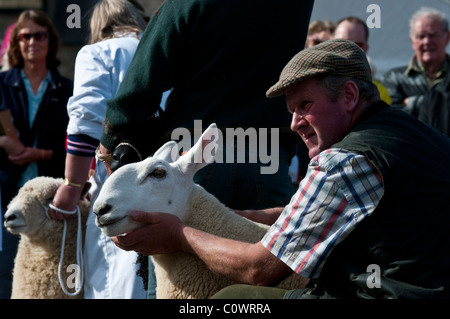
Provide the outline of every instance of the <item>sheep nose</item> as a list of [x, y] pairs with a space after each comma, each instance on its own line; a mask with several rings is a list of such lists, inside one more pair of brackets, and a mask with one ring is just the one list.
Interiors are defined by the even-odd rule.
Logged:
[[15, 220], [17, 217], [15, 214], [10, 214], [12, 215], [5, 216], [5, 221], [7, 222]]
[[94, 211], [94, 212], [97, 216], [101, 216], [107, 213], [111, 210], [112, 206], [111, 206], [107, 204], [105, 204], [105, 205], [101, 207], [98, 211]]

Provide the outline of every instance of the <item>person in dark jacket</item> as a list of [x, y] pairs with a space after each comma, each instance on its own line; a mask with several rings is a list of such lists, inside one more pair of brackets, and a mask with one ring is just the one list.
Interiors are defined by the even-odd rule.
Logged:
[[[273, 128], [279, 130], [279, 144], [270, 151], [279, 158], [278, 170], [272, 174], [260, 174], [260, 167], [267, 165], [260, 160], [256, 163], [238, 162], [213, 163], [196, 174], [196, 181], [221, 200], [224, 204], [237, 209], [254, 208], [264, 208], [287, 203], [294, 192], [288, 170], [290, 161], [300, 140], [289, 129], [290, 117], [282, 98], [269, 100], [265, 96], [265, 88], [278, 78], [279, 69], [297, 52], [303, 48], [314, 0], [302, 1], [282, 0], [275, 3], [271, 1], [245, 1], [189, 0], [185, 1], [169, 0], [164, 2], [151, 19], [144, 33], [134, 58], [116, 96], [107, 103], [104, 130], [101, 140], [102, 153], [113, 152], [121, 142], [129, 142], [145, 157], [169, 139], [176, 128], [186, 128], [195, 136], [195, 120], [201, 120], [204, 128], [214, 122], [225, 133], [226, 128], [260, 129], [265, 127], [270, 134]], [[161, 129], [163, 137], [160, 141], [150, 135], [149, 120], [158, 109], [162, 93], [172, 88], [166, 103]], [[270, 140], [271, 136], [261, 135], [257, 138]], [[152, 144], [157, 147], [149, 150]]]
[[411, 58], [408, 65], [404, 66], [395, 67], [384, 74], [381, 81], [388, 91], [392, 101], [392, 106], [399, 108], [411, 114], [415, 117], [419, 116], [420, 109], [424, 106], [425, 97], [433, 87], [449, 78], [450, 56], [445, 52], [450, 40], [449, 22], [444, 13], [433, 8], [423, 7], [415, 12], [411, 18], [410, 25], [410, 39], [414, 54]]
[[[56, 29], [51, 21], [43, 11], [35, 10], [28, 10], [21, 13], [10, 37], [10, 48], [8, 52], [8, 60], [12, 68], [0, 74], [0, 112], [8, 113], [18, 139], [7, 135], [0, 136], [0, 167], [1, 197], [2, 207], [5, 208], [21, 186], [28, 180], [38, 176], [64, 177], [66, 128], [68, 123], [67, 102], [73, 91], [73, 81], [62, 76], [57, 69], [60, 61], [57, 57], [60, 40]], [[12, 264], [17, 244], [17, 238], [12, 239], [3, 228], [3, 247], [0, 266], [1, 267], [0, 290], [1, 297], [9, 298], [9, 289]]]
[[450, 138], [450, 77], [446, 77], [444, 81], [439, 83], [430, 89], [430, 91], [425, 95], [424, 102], [421, 107], [419, 113], [418, 118], [444, 134]]

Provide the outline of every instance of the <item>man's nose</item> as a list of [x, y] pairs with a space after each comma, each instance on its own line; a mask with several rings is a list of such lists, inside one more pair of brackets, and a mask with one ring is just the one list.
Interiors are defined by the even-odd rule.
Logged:
[[428, 44], [432, 42], [432, 37], [429, 35], [425, 36], [422, 40], [423, 45], [424, 44]]
[[305, 125], [306, 125], [307, 122], [303, 115], [298, 114], [300, 113], [294, 112], [292, 117], [291, 126], [291, 130], [296, 131], [301, 127]]

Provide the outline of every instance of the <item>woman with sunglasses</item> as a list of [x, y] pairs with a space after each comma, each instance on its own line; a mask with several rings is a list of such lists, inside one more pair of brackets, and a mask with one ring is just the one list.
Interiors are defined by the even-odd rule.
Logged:
[[[50, 19], [43, 11], [35, 10], [27, 10], [21, 13], [10, 37], [10, 47], [8, 53], [8, 60], [12, 69], [5, 72], [0, 73], [0, 114], [11, 114], [6, 116], [6, 121], [10, 119], [17, 134], [17, 139], [7, 135], [0, 136], [0, 175], [1, 199], [2, 207], [6, 207], [9, 202], [15, 195], [20, 187], [28, 180], [38, 176], [64, 177], [65, 149], [66, 128], [68, 123], [67, 102], [73, 91], [73, 81], [61, 76], [57, 69], [60, 62], [57, 56], [60, 41], [56, 30]], [[8, 234], [3, 230], [3, 245], [0, 258], [0, 297], [9, 298], [10, 290], [10, 276], [17, 245], [17, 237], [8, 238]]]

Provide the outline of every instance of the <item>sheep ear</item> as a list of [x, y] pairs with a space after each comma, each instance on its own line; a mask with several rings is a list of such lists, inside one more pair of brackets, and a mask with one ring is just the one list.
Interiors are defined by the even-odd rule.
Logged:
[[206, 129], [199, 139], [192, 148], [179, 158], [176, 163], [180, 168], [183, 173], [188, 174], [193, 176], [196, 172], [208, 164], [214, 162], [216, 154], [218, 150], [220, 137], [219, 132], [215, 123], [213, 123]]
[[153, 156], [155, 158], [162, 159], [170, 163], [175, 162], [178, 158], [179, 157], [178, 150], [178, 146], [176, 142], [175, 141], [171, 141], [166, 143], [157, 150]]

